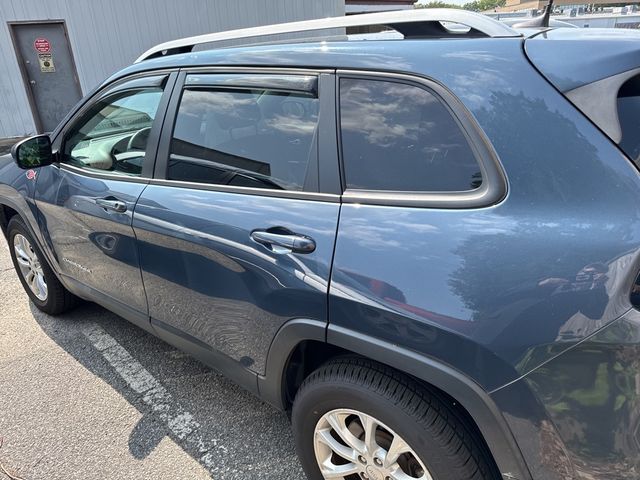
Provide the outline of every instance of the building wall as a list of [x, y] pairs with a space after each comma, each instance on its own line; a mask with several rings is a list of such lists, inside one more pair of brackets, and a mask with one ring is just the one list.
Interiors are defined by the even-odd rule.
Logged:
[[571, 17], [567, 16], [555, 17], [562, 21], [575, 25], [582, 28], [630, 28], [635, 29], [639, 28], [640, 22], [640, 14], [629, 14], [627, 15], [590, 15]]
[[7, 21], [65, 20], [83, 94], [85, 94], [114, 72], [130, 64], [144, 51], [158, 43], [182, 37], [237, 28], [332, 16], [344, 15], [344, 0], [90, 0], [1, 0], [0, 5], [0, 119], [0, 138], [34, 134], [35, 128], [17, 58], [13, 49]]
[[346, 13], [348, 14], [367, 13], [406, 9], [412, 9], [416, 0], [345, 0], [346, 6]]

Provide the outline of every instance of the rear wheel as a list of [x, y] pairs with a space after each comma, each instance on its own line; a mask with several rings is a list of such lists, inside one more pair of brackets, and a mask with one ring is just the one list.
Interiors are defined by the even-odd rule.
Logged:
[[299, 390], [293, 406], [292, 419], [298, 452], [307, 475], [312, 480], [335, 479], [344, 480], [496, 480], [501, 477], [486, 447], [474, 429], [440, 393], [428, 389], [414, 380], [376, 363], [354, 358], [335, 360], [322, 367], [308, 377]]
[[46, 313], [53, 315], [64, 313], [75, 305], [77, 298], [65, 289], [53, 272], [32, 237], [22, 219], [15, 215], [10, 221], [7, 227], [11, 258], [21, 283], [29, 297], [36, 307]]

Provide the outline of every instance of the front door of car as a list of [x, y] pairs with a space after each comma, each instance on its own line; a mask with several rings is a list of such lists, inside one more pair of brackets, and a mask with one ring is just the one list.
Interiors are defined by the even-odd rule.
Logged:
[[117, 309], [113, 302], [123, 305], [134, 312], [147, 314], [147, 303], [142, 284], [137, 251], [131, 222], [134, 208], [151, 175], [161, 124], [170, 94], [169, 87], [175, 80], [176, 74], [158, 74], [123, 81], [108, 89], [86, 104], [53, 141], [59, 162], [38, 172], [35, 197], [40, 216], [41, 229], [48, 247], [57, 262], [57, 268], [67, 283], [72, 282], [76, 290], [91, 289], [91, 295]]
[[152, 324], [161, 336], [189, 348], [184, 341], [198, 348], [198, 356], [212, 354], [208, 361], [219, 366], [223, 358], [252, 372], [263, 373], [270, 342], [285, 322], [299, 318], [326, 321], [328, 282], [339, 213], [338, 170], [335, 136], [334, 76], [325, 72], [274, 74], [253, 73], [209, 74], [201, 72], [186, 75], [181, 89], [176, 86], [169, 112], [175, 107], [175, 122], [165, 122], [154, 179], [141, 196], [132, 222], [139, 244], [140, 259]]

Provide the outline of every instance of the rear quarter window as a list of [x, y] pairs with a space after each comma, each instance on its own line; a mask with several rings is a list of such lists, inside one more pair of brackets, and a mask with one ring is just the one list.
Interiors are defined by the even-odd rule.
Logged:
[[415, 192], [448, 192], [469, 191], [479, 188], [483, 181], [479, 164], [462, 130], [450, 111], [436, 94], [425, 88], [401, 82], [358, 78], [341, 78], [340, 83], [340, 118], [344, 176], [347, 189], [360, 190]]

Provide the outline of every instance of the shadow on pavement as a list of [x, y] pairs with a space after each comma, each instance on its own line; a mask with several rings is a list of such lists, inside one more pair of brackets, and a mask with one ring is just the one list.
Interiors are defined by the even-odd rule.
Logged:
[[99, 306], [89, 303], [83, 303], [70, 313], [54, 318], [42, 313], [30, 304], [31, 311], [36, 321], [47, 335], [88, 370], [105, 381], [143, 415], [131, 431], [129, 439], [129, 451], [136, 459], [145, 459], [166, 435], [208, 470], [216, 480], [267, 478], [272, 479], [304, 479], [295, 452], [289, 424], [285, 416], [194, 359]]

